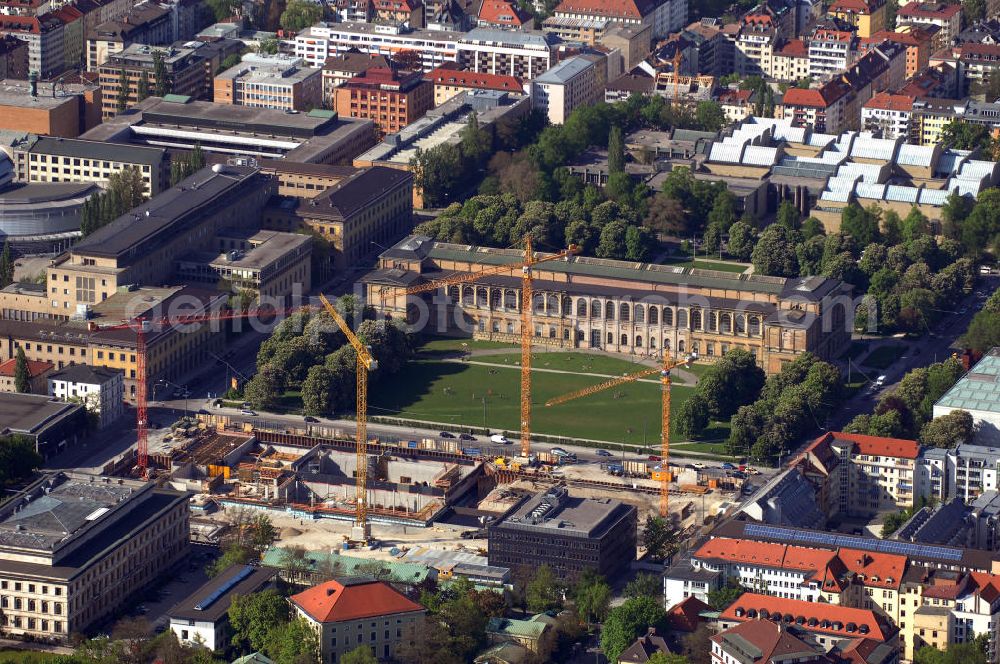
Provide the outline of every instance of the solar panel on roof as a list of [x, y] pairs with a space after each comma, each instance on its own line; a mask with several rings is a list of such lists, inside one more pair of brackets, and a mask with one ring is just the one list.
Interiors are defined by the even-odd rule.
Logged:
[[254, 571], [253, 567], [245, 565], [232, 577], [225, 582], [218, 588], [194, 606], [193, 608], [198, 611], [202, 611], [207, 609], [219, 599], [241, 582], [250, 576]]
[[921, 544], [815, 531], [803, 531], [785, 527], [751, 523], [746, 523], [744, 527], [744, 535], [751, 538], [756, 537], [778, 541], [786, 544], [805, 543], [820, 544], [836, 548], [850, 548], [870, 551], [890, 553], [914, 557], [955, 561], [961, 560], [964, 551], [956, 548]]

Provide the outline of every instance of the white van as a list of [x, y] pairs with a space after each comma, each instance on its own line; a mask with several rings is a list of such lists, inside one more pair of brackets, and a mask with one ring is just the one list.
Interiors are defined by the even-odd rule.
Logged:
[[511, 441], [501, 434], [495, 434], [490, 436], [490, 440], [492, 443], [506, 445], [511, 444]]

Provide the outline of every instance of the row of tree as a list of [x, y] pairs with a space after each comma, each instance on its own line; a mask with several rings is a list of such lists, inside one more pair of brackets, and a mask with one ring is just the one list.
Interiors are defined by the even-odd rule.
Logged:
[[975, 314], [962, 338], [962, 346], [984, 354], [992, 348], [1000, 345], [1000, 288], [986, 300], [982, 309]]
[[766, 376], [750, 352], [742, 349], [734, 349], [708, 368], [698, 382], [694, 393], [681, 405], [673, 419], [676, 432], [686, 438], [697, 438], [701, 436], [711, 420], [727, 420], [735, 414], [740, 407], [750, 404], [758, 398], [765, 383]]
[[171, 161], [170, 185], [174, 186], [183, 180], [205, 167], [206, 160], [202, 149], [200, 143], [196, 143], [191, 152], [184, 155], [175, 156]]
[[839, 370], [833, 365], [820, 360], [810, 353], [804, 353], [782, 367], [781, 371], [767, 378], [757, 400], [749, 404], [739, 406], [732, 418], [730, 435], [727, 441], [727, 452], [733, 456], [744, 456], [756, 459], [772, 459], [794, 448], [797, 441], [811, 431], [823, 427], [827, 417], [841, 402], [843, 387]]
[[143, 203], [146, 199], [145, 190], [146, 184], [138, 167], [130, 166], [109, 175], [107, 186], [103, 191], [93, 195], [86, 200], [81, 210], [81, 231], [85, 237]]

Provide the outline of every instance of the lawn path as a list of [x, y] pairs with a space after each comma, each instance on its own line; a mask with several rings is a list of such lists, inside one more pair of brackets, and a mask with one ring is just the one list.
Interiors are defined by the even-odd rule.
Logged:
[[[446, 358], [441, 361], [450, 363], [475, 365], [508, 369], [515, 370], [520, 370], [520, 364], [505, 364], [495, 363], [473, 360], [464, 360], [456, 358]], [[589, 376], [603, 378], [617, 378], [622, 376], [617, 375], [588, 372], [568, 371], [556, 369], [537, 367], [533, 366], [531, 371], [559, 374], [567, 374]], [[674, 380], [673, 382], [679, 385], [686, 386], [693, 386], [695, 382], [688, 382], [687, 377], [679, 376], [680, 380]], [[633, 382], [640, 382], [656, 384], [661, 382], [657, 379], [638, 379]]]

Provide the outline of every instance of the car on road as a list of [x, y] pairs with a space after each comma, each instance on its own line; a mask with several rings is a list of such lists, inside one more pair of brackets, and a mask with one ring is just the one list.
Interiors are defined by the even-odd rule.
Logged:
[[726, 462], [721, 464], [721, 467], [726, 470], [736, 470], [736, 466], [735, 465], [731, 463]]
[[494, 434], [490, 436], [490, 440], [492, 443], [506, 445], [511, 444], [511, 441], [501, 434]]
[[310, 423], [318, 423], [319, 419], [313, 416], [305, 416], [303, 421]]
[[705, 463], [697, 462], [692, 465], [696, 469], [704, 469], [707, 467]]
[[879, 387], [885, 386], [884, 385], [887, 379], [887, 375], [879, 375], [876, 379], [874, 384]]
[[463, 433], [459, 435], [459, 439], [465, 441], [477, 441], [476, 437], [470, 434], [466, 433]]
[[760, 471], [757, 469], [753, 467], [749, 467], [744, 471], [751, 475], [759, 475]]
[[609, 451], [602, 449], [597, 449], [595, 452], [596, 455], [602, 457], [609, 457], [614, 456]]
[[656, 462], [661, 461], [661, 457], [657, 455], [649, 455], [648, 457], [648, 461]]
[[443, 438], [447, 438], [452, 439], [456, 437], [455, 435], [449, 432], [443, 431], [438, 435]]
[[256, 412], [250, 409], [246, 408], [242, 408], [240, 412], [242, 415], [253, 416], [257, 416]]

